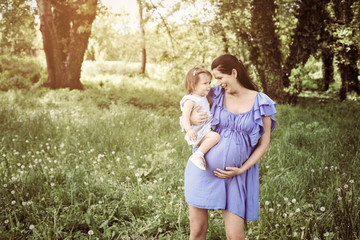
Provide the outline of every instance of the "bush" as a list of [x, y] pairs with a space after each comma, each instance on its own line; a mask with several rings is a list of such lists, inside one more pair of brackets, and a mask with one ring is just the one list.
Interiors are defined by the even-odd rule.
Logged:
[[40, 81], [45, 74], [45, 70], [37, 60], [32, 58], [23, 58], [8, 56], [0, 56], [0, 91], [6, 91], [10, 89], [30, 89], [32, 85]]

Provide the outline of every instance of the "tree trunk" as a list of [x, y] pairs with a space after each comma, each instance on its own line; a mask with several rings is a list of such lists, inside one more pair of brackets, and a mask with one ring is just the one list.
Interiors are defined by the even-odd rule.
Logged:
[[323, 48], [322, 51], [322, 58], [323, 64], [322, 68], [323, 74], [323, 83], [324, 83], [323, 87], [323, 91], [327, 91], [329, 88], [330, 83], [334, 82], [333, 73], [334, 73], [333, 64], [333, 60], [334, 54], [327, 48]]
[[81, 68], [91, 31], [91, 27], [96, 15], [97, 5], [97, 0], [80, 1], [68, 0], [56, 1], [52, 0], [37, 0], [40, 16], [44, 47], [47, 61], [48, 75], [49, 75], [47, 85], [54, 89], [60, 88], [83, 89], [83, 86], [80, 80], [81, 74]]
[[276, 33], [274, 18], [276, 6], [274, 0], [253, 0], [251, 3], [252, 10], [251, 19], [251, 23], [252, 31], [251, 35], [254, 40], [249, 42], [250, 44], [250, 59], [255, 64], [264, 92], [272, 98], [277, 100], [280, 103], [286, 101], [286, 95], [283, 90], [284, 86], [281, 78], [282, 68], [281, 64], [282, 60], [282, 54], [280, 50], [280, 41]]
[[[358, 78], [359, 74], [359, 70], [357, 67], [357, 62], [359, 58], [358, 48], [355, 44], [346, 45], [348, 44], [341, 44], [340, 56], [338, 57], [343, 61], [339, 61], [338, 65], [342, 81], [342, 84], [339, 92], [340, 100], [345, 100], [346, 98], [347, 92], [354, 91], [359, 95], [360, 94], [360, 90]], [[354, 0], [348, 1], [335, 1], [334, 10], [337, 20], [347, 27], [350, 25], [354, 17], [351, 7], [354, 2]]]
[[137, 0], [139, 6], [139, 10], [140, 26], [141, 37], [142, 45], [141, 43], [142, 49], [142, 57], [141, 70], [141, 74], [143, 74], [145, 73], [146, 63], [146, 44], [145, 33], [144, 24], [143, 13], [143, 9], [142, 0]]
[[83, 89], [83, 86], [80, 80], [81, 78], [81, 68], [84, 58], [85, 53], [88, 46], [89, 38], [91, 34], [91, 27], [94, 20], [96, 16], [97, 0], [88, 0], [86, 4], [90, 11], [86, 15], [79, 19], [73, 22], [73, 25], [70, 31], [70, 45], [68, 48], [68, 54], [66, 63], [67, 69], [67, 80], [68, 78], [67, 87], [71, 89]]
[[39, 10], [40, 20], [40, 28], [43, 38], [44, 52], [45, 50], [47, 64], [48, 78], [46, 85], [53, 89], [56, 89], [62, 87], [64, 80], [65, 82], [66, 77], [63, 64], [61, 60], [61, 52], [59, 44], [57, 40], [55, 26], [54, 28], [53, 14], [52, 16], [51, 5], [50, 0], [37, 0]]

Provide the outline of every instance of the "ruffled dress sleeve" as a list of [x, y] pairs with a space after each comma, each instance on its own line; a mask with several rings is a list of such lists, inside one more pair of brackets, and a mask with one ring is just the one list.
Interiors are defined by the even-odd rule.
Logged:
[[265, 94], [260, 92], [259, 92], [257, 96], [256, 101], [254, 105], [254, 121], [257, 126], [254, 130], [250, 136], [251, 144], [252, 147], [256, 146], [260, 138], [264, 133], [265, 132], [263, 123], [262, 118], [269, 116], [271, 120], [271, 131], [273, 131], [276, 125], [275, 116], [276, 112], [277, 114], [276, 107], [276, 103]]
[[223, 98], [224, 92], [222, 87], [218, 86], [213, 86], [215, 87], [212, 87], [209, 93], [210, 97], [211, 96], [213, 103], [213, 104], [210, 111], [213, 116], [213, 118], [211, 126], [212, 130], [215, 130], [217, 125], [219, 124], [219, 122], [221, 110], [220, 111], [221, 105], [221, 99]]

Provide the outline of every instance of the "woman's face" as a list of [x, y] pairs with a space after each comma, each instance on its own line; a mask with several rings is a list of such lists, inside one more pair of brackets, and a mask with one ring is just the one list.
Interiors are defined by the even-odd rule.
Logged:
[[231, 93], [235, 91], [239, 86], [239, 84], [236, 77], [236, 70], [233, 69], [232, 74], [230, 75], [222, 73], [218, 70], [216, 68], [212, 70], [212, 72], [215, 78], [218, 82], [218, 85], [224, 88], [225, 92]]

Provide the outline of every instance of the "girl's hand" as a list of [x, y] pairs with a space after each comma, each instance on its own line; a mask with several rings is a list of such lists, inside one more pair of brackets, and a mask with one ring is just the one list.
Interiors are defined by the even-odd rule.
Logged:
[[193, 141], [197, 140], [197, 138], [198, 134], [192, 129], [190, 129], [187, 133], [189, 137], [190, 140]]
[[205, 112], [198, 112], [198, 110], [199, 110], [201, 106], [200, 106], [196, 107], [196, 108], [192, 110], [190, 117], [190, 121], [191, 125], [199, 125], [205, 122], [206, 122], [207, 118], [207, 113]]
[[242, 174], [242, 172], [241, 168], [235, 167], [226, 167], [226, 170], [217, 169], [214, 171], [214, 175], [217, 177], [225, 179], [226, 178], [230, 178], [234, 176]]

